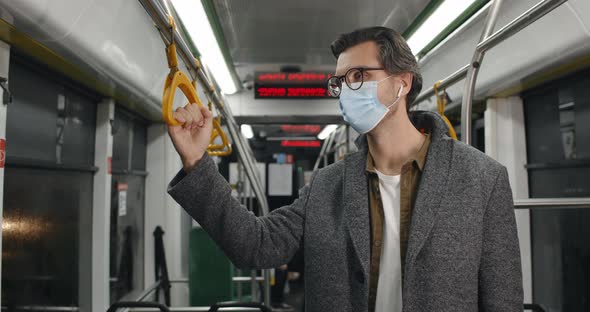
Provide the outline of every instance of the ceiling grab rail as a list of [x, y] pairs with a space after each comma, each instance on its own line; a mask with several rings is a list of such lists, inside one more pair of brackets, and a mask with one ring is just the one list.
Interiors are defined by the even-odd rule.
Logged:
[[[465, 143], [471, 145], [471, 119], [473, 94], [477, 77], [485, 52], [476, 49], [474, 53], [469, 67], [466, 74], [467, 78], [464, 89], [461, 114], [461, 140]], [[493, 31], [499, 12], [503, 0], [492, 0], [491, 6], [486, 17], [485, 23], [479, 41], [480, 42], [488, 38]]]
[[[190, 72], [194, 74], [196, 78], [195, 81], [202, 85], [207, 96], [226, 123], [229, 133], [238, 152], [240, 157], [243, 161], [247, 176], [250, 181], [259, 204], [262, 215], [267, 215], [269, 212], [269, 205], [262, 186], [261, 179], [258, 173], [250, 146], [245, 142], [233, 115], [229, 107], [225, 106], [221, 96], [216, 91], [206, 74], [203, 67], [198, 65], [188, 46], [183, 38], [177, 30], [172, 31], [166, 31], [169, 27], [169, 15], [162, 7], [158, 0], [139, 0], [144, 7], [159, 31], [165, 44], [168, 45], [174, 41], [176, 45], [178, 54], [183, 60]], [[270, 304], [270, 271], [264, 270], [265, 279], [264, 286], [264, 302]]]
[[[485, 51], [489, 50], [534, 22], [561, 5], [568, 0], [542, 0], [510, 22], [499, 30], [480, 41], [476, 47], [476, 51]], [[455, 84], [465, 78], [472, 64], [467, 64], [441, 81], [439, 88], [445, 89]], [[413, 103], [419, 103], [435, 95], [434, 88], [431, 87], [420, 94]], [[489, 8], [488, 16], [493, 8]], [[466, 115], [462, 113], [462, 120]], [[482, 65], [480, 61], [476, 66]], [[471, 129], [471, 125], [469, 121], [469, 130]], [[467, 118], [471, 121], [471, 115]], [[473, 96], [473, 90], [471, 94], [471, 99]], [[461, 132], [465, 133], [463, 127]], [[466, 123], [463, 120], [462, 124]], [[492, 6], [496, 4], [492, 3]]]
[[568, 0], [546, 0], [539, 3], [495, 33], [491, 34], [498, 16], [499, 9], [503, 0], [492, 0], [493, 2], [487, 16], [485, 25], [479, 42], [475, 50], [471, 64], [466, 74], [467, 78], [464, 89], [464, 93], [462, 103], [462, 121], [461, 125], [462, 141], [468, 144], [471, 144], [471, 122], [472, 102], [474, 94], [477, 77], [485, 52], [524, 28], [536, 20], [555, 9]]

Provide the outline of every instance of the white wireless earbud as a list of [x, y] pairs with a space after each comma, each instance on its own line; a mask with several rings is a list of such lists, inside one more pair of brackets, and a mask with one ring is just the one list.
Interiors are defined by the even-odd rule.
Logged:
[[403, 87], [405, 86], [401, 85], [399, 89], [395, 100], [393, 103], [388, 106], [387, 105], [387, 109], [389, 109], [399, 101], [401, 97], [402, 91], [403, 93]]

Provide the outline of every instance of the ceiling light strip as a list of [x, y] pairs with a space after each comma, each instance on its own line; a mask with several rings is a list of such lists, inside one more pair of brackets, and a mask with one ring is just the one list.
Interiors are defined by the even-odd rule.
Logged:
[[223, 36], [215, 32], [223, 34], [219, 29], [215, 31], [215, 24], [216, 14], [211, 9], [212, 4], [206, 5], [207, 1], [193, 0], [172, 0], [175, 9], [187, 31], [202, 56], [201, 59], [210, 69], [214, 77], [222, 92], [226, 94], [230, 94], [235, 93], [238, 89], [238, 85], [236, 81], [235, 69], [227, 53], [227, 49]]

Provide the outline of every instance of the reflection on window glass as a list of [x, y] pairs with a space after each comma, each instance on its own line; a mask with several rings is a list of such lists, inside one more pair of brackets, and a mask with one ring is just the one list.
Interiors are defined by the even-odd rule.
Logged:
[[131, 293], [139, 293], [143, 290], [144, 258], [144, 212], [145, 180], [144, 176], [124, 175], [113, 175], [112, 183], [111, 204], [110, 262], [111, 292], [111, 303]]
[[73, 306], [78, 306], [79, 267], [80, 241], [91, 236], [92, 176], [91, 172], [86, 174], [45, 170], [14, 168], [5, 168], [5, 196], [2, 229], [3, 236], [2, 253], [2, 305], [17, 307], [25, 305]]
[[532, 213], [533, 263], [533, 293], [534, 302], [542, 305], [550, 311], [562, 311], [566, 312], [583, 311], [590, 311], [590, 246], [587, 242], [590, 238], [590, 209], [555, 209], [542, 211], [538, 210]]

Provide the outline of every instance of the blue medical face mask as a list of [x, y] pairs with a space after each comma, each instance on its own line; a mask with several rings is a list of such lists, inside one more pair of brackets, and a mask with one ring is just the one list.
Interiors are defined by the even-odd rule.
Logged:
[[[387, 105], [380, 102], [378, 98], [378, 84], [393, 76], [389, 76], [379, 81], [366, 81], [362, 84], [361, 88], [357, 90], [353, 90], [343, 85], [340, 97], [340, 107], [344, 120], [350, 124], [356, 131], [362, 134], [368, 133], [376, 127], [383, 119], [387, 114], [390, 108], [400, 101], [403, 86], [400, 86], [397, 96], [393, 103]], [[360, 82], [352, 85], [353, 88], [357, 87]]]

